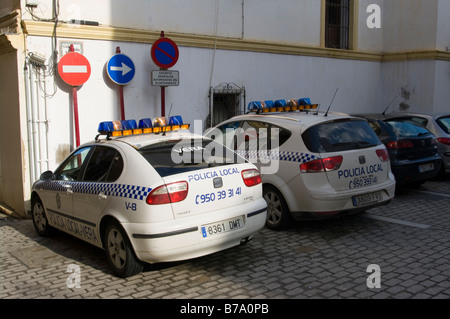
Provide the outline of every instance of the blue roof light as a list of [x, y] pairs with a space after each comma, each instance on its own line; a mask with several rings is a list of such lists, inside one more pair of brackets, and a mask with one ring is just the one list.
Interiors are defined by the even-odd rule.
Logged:
[[122, 129], [125, 130], [132, 130], [137, 128], [137, 124], [135, 120], [123, 120], [125, 121], [121, 121], [122, 125]]
[[107, 134], [109, 132], [114, 131], [114, 125], [112, 121], [105, 121], [107, 122], [102, 122], [100, 123], [98, 128], [98, 132], [102, 134]]
[[169, 125], [182, 125], [183, 123], [182, 117], [179, 115], [175, 115], [177, 116], [171, 116], [169, 120]]
[[144, 118], [139, 121], [139, 128], [151, 128], [152, 126], [152, 122], [151, 118]]

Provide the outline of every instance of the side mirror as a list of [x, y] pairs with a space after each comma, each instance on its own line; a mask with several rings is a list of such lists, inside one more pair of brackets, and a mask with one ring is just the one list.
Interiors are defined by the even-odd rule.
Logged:
[[50, 171], [47, 171], [43, 172], [40, 176], [40, 180], [47, 181], [48, 181], [54, 178], [54, 176], [53, 172], [49, 170]]

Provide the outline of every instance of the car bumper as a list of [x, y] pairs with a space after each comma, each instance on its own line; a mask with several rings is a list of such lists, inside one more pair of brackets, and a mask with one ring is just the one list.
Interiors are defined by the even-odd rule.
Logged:
[[[391, 179], [386, 182], [357, 190], [354, 189], [346, 191], [332, 192], [325, 192], [311, 191], [308, 200], [297, 203], [298, 209], [291, 210], [292, 217], [296, 220], [324, 219], [338, 216], [343, 214], [354, 213], [368, 210], [375, 207], [388, 204], [394, 197], [396, 184], [395, 180]], [[372, 196], [373, 194], [373, 199], [363, 203], [359, 203], [355, 202], [357, 197]]]
[[[398, 184], [405, 184], [413, 182], [420, 182], [428, 180], [433, 178], [437, 176], [441, 168], [442, 162], [440, 157], [433, 160], [423, 161], [417, 161], [399, 164], [395, 163], [392, 164], [392, 171], [396, 179]], [[420, 166], [428, 164], [433, 164], [434, 169], [423, 172], [420, 171]]]
[[[261, 199], [253, 202], [219, 211], [211, 212], [209, 217], [203, 215], [176, 219], [169, 222], [153, 223], [128, 223], [122, 224], [129, 237], [137, 257], [141, 260], [148, 263], [170, 262], [195, 258], [213, 253], [238, 245], [244, 240], [250, 239], [260, 230], [264, 227], [266, 219], [267, 207], [265, 200]], [[244, 223], [242, 228], [227, 231], [227, 232], [210, 235], [205, 236], [202, 226], [215, 223], [219, 223], [232, 221], [239, 217], [243, 217]]]

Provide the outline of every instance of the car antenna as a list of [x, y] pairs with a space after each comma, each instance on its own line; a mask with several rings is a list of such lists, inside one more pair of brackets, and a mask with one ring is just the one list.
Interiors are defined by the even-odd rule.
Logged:
[[337, 88], [333, 97], [327, 110], [324, 116], [325, 117], [327, 117], [328, 114], [332, 104], [335, 98], [338, 91], [338, 88]]
[[398, 94], [387, 107], [382, 114], [383, 115], [385, 115], [387, 111], [390, 107], [395, 101], [398, 97]]

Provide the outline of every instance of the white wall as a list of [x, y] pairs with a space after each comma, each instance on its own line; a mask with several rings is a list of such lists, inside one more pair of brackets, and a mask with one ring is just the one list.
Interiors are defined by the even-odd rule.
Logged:
[[[256, 100], [309, 97], [324, 108], [328, 107], [335, 90], [339, 87], [339, 92], [332, 107], [333, 111], [350, 112], [378, 109], [379, 93], [380, 63], [374, 62], [343, 60], [223, 50], [217, 50], [211, 86], [215, 86], [223, 82], [233, 82], [246, 88], [247, 101]], [[116, 43], [108, 41], [96, 41], [84, 40], [84, 55], [90, 61], [92, 69], [91, 77], [77, 92], [81, 130], [80, 135], [82, 143], [94, 139], [100, 121], [120, 119], [117, 86], [110, 81], [104, 69], [105, 63], [115, 52], [116, 46], [120, 46], [122, 53], [127, 54], [136, 64], [136, 76], [124, 89], [126, 114], [127, 118], [154, 117], [160, 115], [160, 88], [151, 86], [151, 71], [159, 69], [150, 58], [150, 45], [130, 43]], [[180, 71], [180, 86], [166, 88], [166, 115], [173, 104], [172, 115], [182, 114], [186, 121], [192, 122], [197, 119], [205, 120], [209, 112], [208, 89], [209, 91], [213, 51], [208, 49], [180, 47], [180, 57], [177, 64], [171, 69]], [[56, 95], [47, 98], [49, 120], [50, 150], [50, 166], [54, 168], [62, 158], [74, 144], [73, 109], [71, 88], [56, 76]], [[28, 39], [28, 51], [38, 51], [50, 57], [50, 39], [43, 37], [33, 37]], [[47, 82], [48, 93], [53, 93], [53, 77], [48, 77]]]
[[438, 25], [439, 27], [437, 31], [437, 50], [450, 51], [450, 20], [449, 16], [450, 10], [450, 1], [446, 0], [439, 0], [438, 11]]
[[[412, 60], [414, 61], [391, 62], [383, 63], [382, 68], [383, 89], [382, 91], [385, 98], [392, 101], [396, 96], [397, 99], [390, 109], [390, 111], [408, 110], [411, 111], [433, 111], [434, 102], [436, 102], [434, 89], [436, 84], [435, 75], [436, 62], [432, 60]], [[386, 106], [390, 103], [388, 102]]]
[[[439, 0], [384, 0], [383, 34], [384, 52], [393, 52], [436, 49], [438, 4]], [[444, 15], [448, 18], [448, 10]]]
[[[321, 1], [315, 0], [204, 0], [166, 0], [162, 1], [148, 0], [134, 0], [130, 1], [118, 0], [77, 0], [76, 2], [68, 1], [60, 1], [60, 21], [68, 21], [72, 19], [96, 21], [103, 25], [148, 30], [162, 30], [169, 32], [190, 33], [204, 35], [216, 35], [216, 15], [218, 11], [217, 35], [222, 37], [241, 38], [244, 31], [244, 39], [314, 45], [320, 45], [320, 9]], [[52, 0], [38, 0], [39, 5], [35, 12], [39, 17], [52, 18]], [[30, 14], [25, 14], [23, 19], [31, 19]]]

